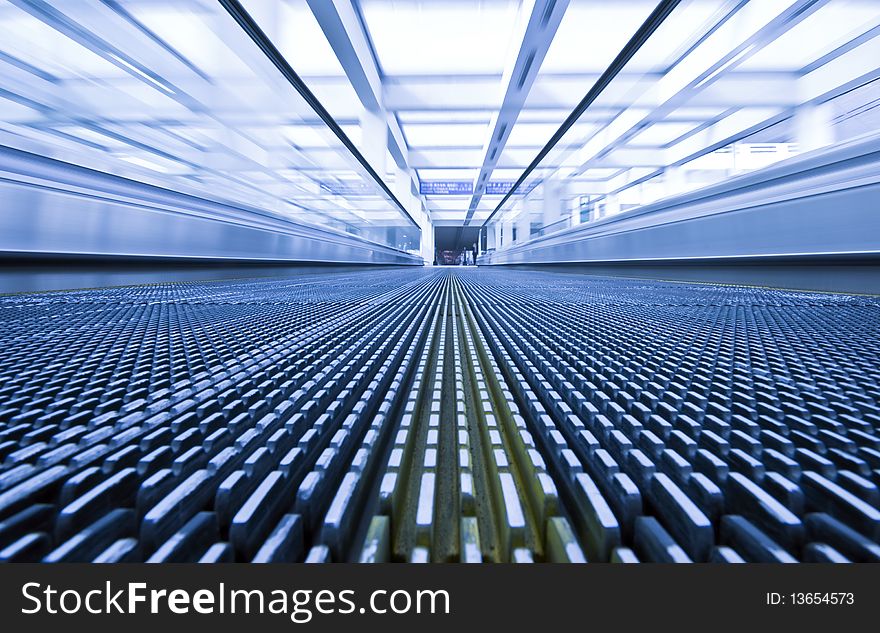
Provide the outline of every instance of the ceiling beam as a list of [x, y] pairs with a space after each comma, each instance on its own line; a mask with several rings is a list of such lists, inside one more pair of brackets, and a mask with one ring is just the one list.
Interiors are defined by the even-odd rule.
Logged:
[[[594, 166], [608, 153], [624, 144], [655, 118], [683, 106], [704, 106], [708, 104], [698, 99], [700, 94], [721, 81], [734, 68], [825, 4], [828, 0], [789, 0], [776, 4], [750, 3], [740, 8], [736, 14], [692, 49], [688, 55], [655, 83], [628, 108], [589, 140], [578, 152], [581, 171]], [[742, 95], [754, 106], [761, 94], [748, 90], [725, 91], [725, 96]], [[797, 98], [794, 91], [784, 97], [785, 105]], [[779, 94], [783, 92], [777, 88], [771, 94]], [[779, 106], [778, 102], [766, 105]]]
[[356, 8], [351, 0], [306, 0], [324, 34], [336, 55], [359, 99], [365, 108], [385, 119], [387, 127], [386, 147], [400, 170], [410, 172], [406, 141], [395, 116], [389, 114], [385, 106], [381, 71], [375, 57], [369, 35], [365, 30]]
[[528, 96], [568, 6], [568, 0], [534, 0], [529, 11], [523, 11], [520, 27], [522, 35], [520, 48], [505, 69], [502, 80], [504, 91], [501, 107], [492, 117], [489, 127], [489, 134], [483, 146], [483, 157], [481, 166], [474, 183], [474, 193], [469, 203], [463, 226], [469, 225], [487, 184]]
[[365, 108], [373, 112], [383, 111], [381, 92], [381, 77], [367, 36], [362, 27], [355, 8], [350, 0], [307, 0], [309, 6], [354, 89]]

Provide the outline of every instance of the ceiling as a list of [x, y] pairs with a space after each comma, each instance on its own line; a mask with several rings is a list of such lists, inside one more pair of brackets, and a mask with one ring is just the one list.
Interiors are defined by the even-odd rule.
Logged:
[[[658, 3], [652, 0], [532, 0], [289, 0], [284, 4], [302, 18], [300, 28], [309, 21], [308, 8], [313, 10], [312, 38], [291, 53], [293, 64], [339, 116], [356, 120], [360, 103], [342, 95], [363, 67], [373, 66], [379, 82], [374, 96], [389, 124], [390, 136], [402, 144], [406, 169], [435, 225], [482, 224], [515, 181]], [[880, 1], [866, 0], [743, 2], [739, 0], [684, 0], [573, 129], [582, 144], [598, 136], [663, 77], [689, 73], [694, 50], [718, 30], [726, 39], [713, 54], [723, 56], [745, 41], [747, 49], [702, 86], [684, 80], [670, 88], [688, 97], [677, 106], [640, 117], [636, 127], [607, 150], [604, 159], [591, 162], [588, 178], [606, 182], [628, 182], [650, 167], [665, 167], [678, 148], [687, 148], [689, 157], [715, 148], [717, 141], [704, 131], [723, 128], [727, 139], [749, 134], [755, 143], [762, 122], [775, 123], [799, 103], [797, 80], [817, 62], [826, 62], [856, 38], [876, 38], [880, 24]], [[339, 53], [360, 37], [352, 31], [361, 31], [364, 48], [351, 58]], [[335, 29], [325, 7], [332, 4], [343, 29]], [[322, 31], [330, 45], [312, 47]], [[377, 159], [386, 167], [394, 161], [390, 154]], [[351, 6], [355, 18], [345, 21], [345, 7]], [[325, 71], [339, 61], [332, 74]]]

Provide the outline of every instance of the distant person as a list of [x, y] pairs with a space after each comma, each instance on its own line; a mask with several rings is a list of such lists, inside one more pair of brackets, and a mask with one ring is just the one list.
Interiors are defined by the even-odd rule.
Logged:
[[473, 265], [476, 265], [476, 261], [478, 253], [477, 245], [475, 242], [472, 247], [473, 259]]

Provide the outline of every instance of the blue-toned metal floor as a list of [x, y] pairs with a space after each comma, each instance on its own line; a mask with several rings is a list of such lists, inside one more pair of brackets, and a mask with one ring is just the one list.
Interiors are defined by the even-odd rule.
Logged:
[[3, 560], [93, 561], [877, 561], [880, 553], [880, 299], [866, 297], [484, 269], [391, 269], [228, 281], [175, 283], [0, 297], [0, 556]]

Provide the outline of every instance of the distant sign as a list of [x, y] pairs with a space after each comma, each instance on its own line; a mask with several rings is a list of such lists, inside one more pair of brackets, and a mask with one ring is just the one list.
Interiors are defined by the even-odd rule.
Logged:
[[358, 182], [332, 182], [320, 184], [321, 189], [335, 195], [348, 196], [358, 196], [374, 194], [375, 190], [366, 182]]
[[488, 181], [485, 186], [485, 195], [506, 195], [513, 186], [514, 181]]
[[473, 193], [473, 183], [470, 181], [420, 181], [420, 194], [425, 195], [469, 195]]
[[[470, 181], [420, 181], [420, 193], [423, 195], [471, 195], [473, 192], [473, 183]], [[505, 195], [510, 191], [513, 186], [515, 181], [504, 180], [500, 181], [489, 181], [485, 184], [483, 194], [486, 195]], [[520, 186], [519, 193], [524, 194], [530, 192], [536, 185], [538, 181], [534, 181], [527, 186]]]

